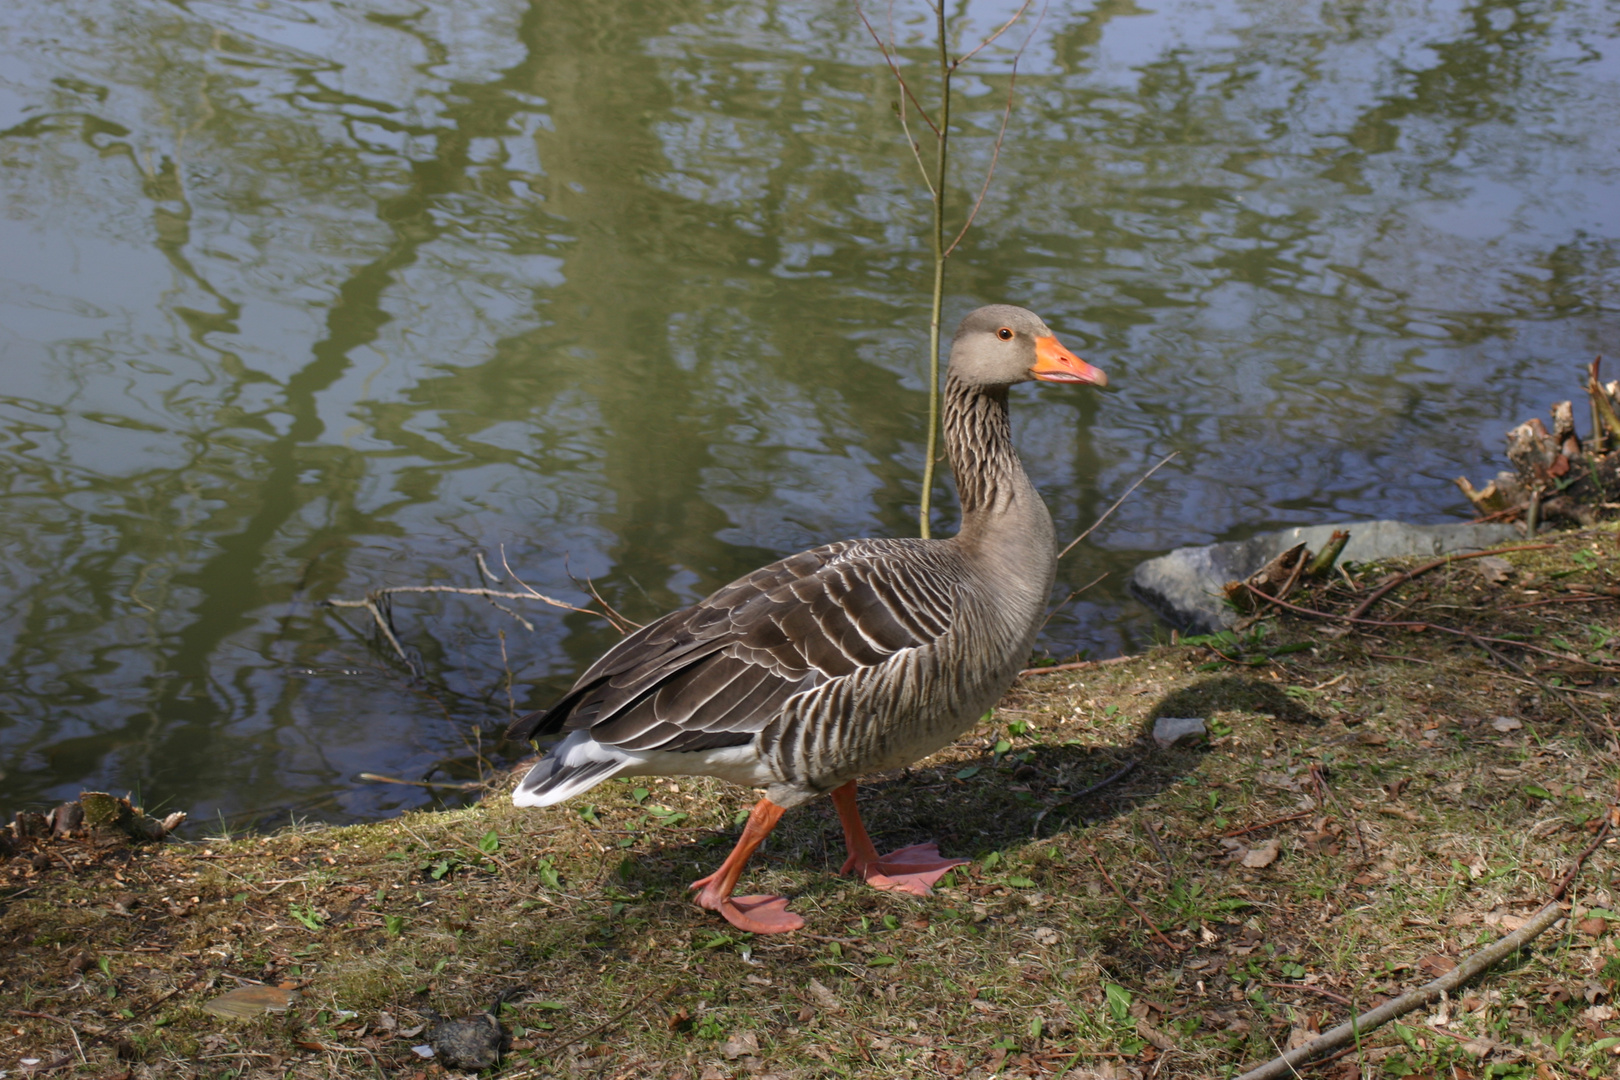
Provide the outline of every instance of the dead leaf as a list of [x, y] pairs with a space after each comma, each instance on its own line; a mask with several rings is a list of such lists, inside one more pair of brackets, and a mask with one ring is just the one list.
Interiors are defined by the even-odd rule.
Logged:
[[1298, 775], [1298, 767], [1287, 772], [1260, 772], [1256, 778], [1258, 782], [1266, 786], [1278, 789], [1297, 792], [1301, 790], [1308, 777], [1302, 777]]
[[1136, 1022], [1137, 1035], [1162, 1051], [1169, 1051], [1175, 1047], [1175, 1043], [1168, 1035], [1149, 1024], [1146, 1019], [1138, 1018]]
[[828, 988], [817, 980], [811, 979], [808, 985], [808, 989], [819, 1005], [831, 1012], [837, 1014], [843, 1011], [842, 1005], [836, 995]]
[[1418, 961], [1418, 968], [1432, 976], [1438, 977], [1454, 969], [1458, 965], [1455, 959], [1441, 954], [1431, 954]]
[[1280, 854], [1280, 840], [1273, 838], [1250, 848], [1241, 860], [1244, 867], [1254, 869], [1264, 868], [1276, 861]]
[[1032, 933], [1037, 943], [1044, 946], [1052, 946], [1058, 943], [1060, 936], [1055, 929], [1048, 927], [1038, 927]]
[[259, 1017], [272, 1012], [286, 1012], [298, 996], [296, 992], [278, 987], [253, 985], [244, 986], [213, 999], [202, 1006], [203, 1010], [214, 1015], [235, 1020], [241, 1020]]
[[1505, 716], [1495, 716], [1490, 721], [1490, 726], [1499, 733], [1506, 733], [1524, 728], [1523, 723], [1516, 718]]
[[1576, 924], [1576, 928], [1583, 934], [1592, 937], [1598, 937], [1603, 935], [1607, 928], [1607, 920], [1599, 917], [1594, 917], [1581, 920]]
[[752, 1032], [741, 1032], [732, 1034], [721, 1047], [721, 1055], [730, 1062], [747, 1055], [758, 1056], [759, 1048], [757, 1035]]
[[1488, 583], [1498, 585], [1504, 584], [1511, 580], [1513, 573], [1512, 564], [1505, 559], [1498, 556], [1489, 556], [1475, 560], [1474, 567]]

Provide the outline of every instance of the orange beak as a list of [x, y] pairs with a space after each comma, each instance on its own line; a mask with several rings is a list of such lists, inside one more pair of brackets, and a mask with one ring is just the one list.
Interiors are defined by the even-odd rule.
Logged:
[[1040, 381], [1068, 383], [1084, 383], [1104, 387], [1108, 382], [1106, 374], [1069, 351], [1053, 336], [1035, 338], [1037, 360], [1029, 372]]

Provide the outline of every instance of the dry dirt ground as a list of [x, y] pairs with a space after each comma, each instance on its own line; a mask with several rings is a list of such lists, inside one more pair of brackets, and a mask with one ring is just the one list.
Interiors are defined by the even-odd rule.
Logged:
[[[33, 842], [0, 866], [0, 1077], [437, 1077], [446, 1065], [419, 1055], [434, 1019], [497, 1008], [509, 1042], [494, 1075], [516, 1077], [1213, 1077], [1233, 1074], [1441, 971], [1518, 924], [1615, 811], [1620, 762], [1614, 735], [1620, 703], [1620, 533], [1608, 526], [1538, 541], [1555, 546], [1447, 565], [1394, 588], [1366, 617], [1436, 625], [1424, 631], [1275, 612], [1242, 632], [1165, 646], [1125, 661], [1026, 677], [989, 717], [951, 748], [909, 771], [863, 785], [863, 810], [881, 848], [929, 839], [975, 860], [927, 900], [879, 892], [837, 875], [844, 851], [830, 804], [793, 811], [750, 867], [743, 889], [787, 892], [809, 925], [796, 935], [753, 939], [689, 905], [685, 885], [722, 859], [754, 794], [705, 781], [609, 783], [564, 807], [518, 812], [496, 789], [480, 807], [354, 826], [134, 847], [83, 836]], [[1620, 1054], [1617, 849], [1612, 839], [1594, 851], [1572, 889], [1568, 919], [1452, 999], [1368, 1035], [1343, 1058], [1301, 1069], [1310, 1078], [1615, 1076]], [[1289, 603], [1343, 614], [1391, 571], [1363, 566]], [[1204, 717], [1212, 736], [1205, 745], [1159, 750], [1144, 733], [1164, 717]], [[291, 1006], [246, 1020], [217, 1016], [204, 1006], [242, 986]]]

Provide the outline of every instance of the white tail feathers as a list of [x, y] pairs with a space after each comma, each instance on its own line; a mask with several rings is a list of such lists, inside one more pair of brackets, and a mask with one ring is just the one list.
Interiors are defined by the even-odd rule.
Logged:
[[596, 742], [584, 729], [572, 733], [535, 764], [513, 792], [513, 804], [522, 807], [542, 807], [561, 802], [583, 792], [612, 777], [635, 762], [634, 756]]

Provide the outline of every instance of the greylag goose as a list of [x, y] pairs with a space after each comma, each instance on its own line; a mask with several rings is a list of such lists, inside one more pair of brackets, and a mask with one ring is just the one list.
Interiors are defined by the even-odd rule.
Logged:
[[518, 806], [546, 806], [573, 797], [614, 776], [702, 775], [764, 789], [734, 849], [714, 873], [693, 883], [696, 903], [750, 933], [780, 933], [804, 926], [783, 896], [732, 896], [746, 863], [786, 810], [830, 792], [844, 829], [848, 856], [841, 872], [856, 872], [875, 887], [922, 895], [961, 859], [945, 859], [931, 842], [879, 856], [860, 819], [854, 790], [857, 777], [907, 765], [952, 742], [1003, 695], [1029, 654], [1048, 600], [1056, 563], [1052, 521], [1013, 448], [1008, 411], [1008, 387], [1028, 380], [1106, 385], [1106, 375], [1065, 349], [1037, 315], [1019, 307], [994, 304], [966, 316], [952, 342], [943, 409], [945, 444], [957, 480], [962, 516], [960, 532], [950, 539], [859, 539], [827, 544], [768, 565], [627, 636], [591, 666], [553, 707], [516, 720], [509, 737], [564, 736], [514, 789]]

